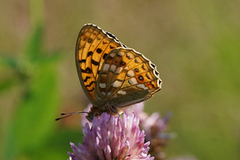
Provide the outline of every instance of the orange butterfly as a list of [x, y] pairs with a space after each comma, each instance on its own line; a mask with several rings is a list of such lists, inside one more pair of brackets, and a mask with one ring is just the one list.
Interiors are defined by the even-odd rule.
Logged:
[[105, 112], [113, 115], [121, 113], [125, 107], [145, 100], [151, 97], [155, 93], [161, 89], [162, 80], [159, 78], [159, 74], [154, 64], [140, 53], [131, 48], [129, 48], [118, 40], [113, 34], [104, 31], [94, 24], [85, 24], [79, 34], [76, 45], [76, 53], [75, 55], [78, 74], [81, 84], [85, 93], [93, 105], [86, 118], [90, 121], [96, 116], [98, 116]]

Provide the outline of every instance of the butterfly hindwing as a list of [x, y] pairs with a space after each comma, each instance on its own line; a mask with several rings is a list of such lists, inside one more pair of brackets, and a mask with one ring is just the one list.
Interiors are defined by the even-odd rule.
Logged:
[[110, 106], [115, 106], [120, 107], [130, 105], [147, 99], [151, 97], [154, 92], [160, 90], [161, 80], [158, 76], [159, 73], [157, 71], [155, 65], [151, 63], [148, 59], [141, 54], [132, 49], [128, 48], [117, 48], [112, 50], [106, 58], [102, 66], [96, 85], [96, 96], [98, 100], [103, 101], [107, 101]]

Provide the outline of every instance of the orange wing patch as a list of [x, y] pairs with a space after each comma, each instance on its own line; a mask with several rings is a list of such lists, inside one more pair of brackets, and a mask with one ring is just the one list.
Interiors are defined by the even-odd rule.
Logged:
[[87, 95], [94, 104], [98, 102], [97, 101], [94, 94], [95, 84], [98, 77], [99, 70], [100, 70], [105, 57], [107, 56], [110, 51], [118, 47], [121, 47], [122, 45], [118, 40], [113, 37], [110, 36], [104, 31], [98, 27], [94, 25], [85, 25], [81, 30], [79, 34], [76, 46], [76, 63], [79, 77], [84, 90]]

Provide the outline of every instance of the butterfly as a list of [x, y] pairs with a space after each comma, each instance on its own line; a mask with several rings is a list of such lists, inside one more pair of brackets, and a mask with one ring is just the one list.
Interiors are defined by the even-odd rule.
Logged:
[[78, 75], [83, 89], [86, 95], [92, 103], [92, 107], [86, 118], [91, 122], [95, 116], [99, 116], [104, 112], [114, 115], [121, 113], [125, 107], [145, 100], [151, 97], [155, 93], [161, 89], [162, 80], [159, 77], [159, 73], [156, 69], [156, 66], [148, 59], [145, 56], [131, 48], [129, 48], [118, 40], [114, 35], [101, 29], [101, 28], [93, 24], [85, 24], [80, 31], [77, 39], [75, 56]]

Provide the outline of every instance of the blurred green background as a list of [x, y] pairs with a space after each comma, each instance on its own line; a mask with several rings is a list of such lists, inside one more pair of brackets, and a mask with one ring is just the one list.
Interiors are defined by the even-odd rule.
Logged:
[[69, 142], [79, 143], [81, 139], [80, 114], [57, 122], [53, 121], [62, 112], [83, 110], [89, 101], [84, 94], [79, 82], [75, 66], [74, 53], [78, 32], [85, 23], [93, 23], [117, 36], [119, 40], [128, 46], [142, 53], [157, 65], [163, 82], [162, 90], [145, 103], [145, 112], [152, 113], [157, 111], [164, 115], [170, 110], [173, 114], [169, 126], [168, 132], [173, 132], [177, 134], [176, 138], [169, 141], [164, 150], [170, 158], [188, 155], [200, 160], [236, 160], [240, 159], [240, 66], [240, 0], [209, 0], [193, 1], [189, 0], [177, 1], [171, 1], [154, 0], [146, 1], [84, 0], [80, 1], [66, 0], [51, 1], [33, 0], [9, 0], [0, 2], [0, 126], [0, 159], [14, 160], [47, 159], [68, 159], [67, 151], [72, 151]]

